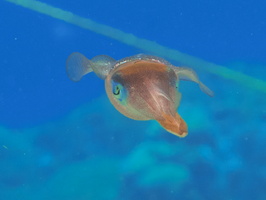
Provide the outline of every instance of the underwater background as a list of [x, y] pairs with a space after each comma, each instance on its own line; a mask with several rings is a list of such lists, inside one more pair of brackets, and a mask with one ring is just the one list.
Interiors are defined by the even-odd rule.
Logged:
[[[0, 200], [131, 200], [135, 199], [162, 200], [266, 200], [266, 55], [266, 2], [262, 0], [225, 0], [221, 1], [201, 0], [189, 0], [143, 1], [139, 0], [89, 1], [43, 0], [43, 4], [36, 4], [31, 0], [1, 0], [0, 5], [0, 160]], [[213, 99], [201, 92], [196, 84], [189, 82], [180, 82], [182, 97], [178, 111], [188, 124], [189, 132], [188, 137], [180, 138], [167, 132], [154, 121], [134, 121], [120, 114], [110, 103], [105, 93], [104, 82], [93, 73], [86, 75], [78, 84], [69, 80], [65, 71], [65, 62], [70, 53], [78, 51], [90, 58], [104, 54], [119, 59], [140, 53], [150, 54], [163, 57], [175, 65], [179, 65], [178, 59], [166, 57], [164, 51], [158, 51], [141, 44], [136, 48], [139, 37], [169, 49], [174, 49], [198, 59], [189, 66], [197, 72], [202, 82], [215, 92]], [[96, 25], [103, 24], [133, 35], [135, 37], [113, 39], [108, 31], [103, 35], [95, 31], [84, 28], [81, 21], [74, 24], [36, 11], [31, 7], [53, 12], [43, 5], [49, 5], [85, 18], [95, 21]], [[206, 68], [199, 67], [198, 62], [206, 62]], [[226, 70], [223, 74], [219, 67]]]

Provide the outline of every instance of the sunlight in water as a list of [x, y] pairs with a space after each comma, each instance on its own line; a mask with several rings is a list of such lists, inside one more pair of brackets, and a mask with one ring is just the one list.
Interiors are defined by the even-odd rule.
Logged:
[[211, 73], [222, 77], [228, 79], [232, 80], [247, 87], [266, 93], [266, 82], [262, 80], [252, 77], [225, 67], [223, 66], [208, 62], [201, 59], [181, 52], [177, 50], [166, 47], [146, 39], [139, 38], [130, 33], [126, 33], [122, 31], [109, 26], [98, 23], [90, 19], [78, 16], [68, 11], [63, 10], [41, 2], [33, 0], [5, 0], [7, 1], [21, 6], [52, 17], [58, 19], [62, 20], [69, 23], [105, 36], [116, 40], [121, 42], [125, 44], [142, 50], [171, 60], [176, 61], [183, 65], [202, 69], [207, 71]]

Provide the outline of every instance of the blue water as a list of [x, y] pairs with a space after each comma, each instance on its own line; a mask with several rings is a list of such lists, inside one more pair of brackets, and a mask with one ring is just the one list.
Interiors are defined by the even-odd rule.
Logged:
[[[77, 83], [71, 82], [65, 74], [65, 62], [68, 55], [73, 52], [78, 51], [90, 58], [97, 55], [105, 54], [118, 59], [144, 52], [111, 39], [5, 1], [0, 1], [0, 63], [0, 200], [26, 199], [68, 199], [72, 200], [95, 199], [126, 199], [173, 200], [177, 199], [192, 200], [237, 200], [266, 200], [266, 150], [265, 146], [266, 94], [202, 70], [197, 71], [201, 78], [215, 93], [215, 97], [210, 98], [201, 92], [195, 84], [185, 82], [181, 84], [182, 99], [179, 111], [189, 125], [189, 135], [185, 138], [179, 138], [168, 133], [155, 122], [144, 122], [127, 119], [114, 109], [105, 95], [104, 82], [92, 73]], [[46, 3], [96, 21], [194, 56], [229, 68], [266, 81], [266, 56], [266, 23], [265, 2], [261, 0], [229, 1], [194, 0], [140, 1], [59, 1], [45, 0]]]

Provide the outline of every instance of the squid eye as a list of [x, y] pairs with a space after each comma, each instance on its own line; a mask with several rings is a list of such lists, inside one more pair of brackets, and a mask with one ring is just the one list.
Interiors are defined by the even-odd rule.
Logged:
[[127, 93], [128, 95], [127, 91], [124, 86], [120, 83], [119, 82], [111, 81], [112, 88], [113, 98], [114, 98], [122, 105], [126, 104], [127, 100]]
[[123, 91], [123, 86], [121, 84], [115, 83], [113, 81], [113, 91], [112, 91], [115, 97], [120, 100], [121, 99], [124, 92], [123, 93], [124, 89]]
[[121, 87], [120, 89], [119, 85], [117, 85], [114, 87], [113, 94], [115, 95], [119, 95], [121, 91]]
[[113, 81], [112, 92], [113, 94], [115, 99], [117, 99], [120, 103], [121, 104], [123, 105], [126, 104], [127, 98], [127, 92], [124, 87], [124, 86], [118, 83], [114, 82]]

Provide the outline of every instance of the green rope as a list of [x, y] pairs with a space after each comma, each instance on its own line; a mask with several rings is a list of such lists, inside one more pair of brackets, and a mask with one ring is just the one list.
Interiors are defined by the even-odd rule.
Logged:
[[151, 41], [137, 37], [132, 34], [126, 33], [122, 31], [109, 26], [98, 23], [92, 20], [87, 18], [81, 17], [72, 13], [35, 0], [5, 0], [7, 1], [35, 11], [52, 17], [58, 19], [62, 20], [66, 22], [108, 37], [130, 46], [140, 49], [144, 51], [150, 52], [163, 57], [171, 60], [176, 61], [183, 65], [196, 67], [202, 69], [219, 76], [228, 79], [232, 80], [247, 87], [266, 93], [266, 82], [264, 81], [233, 70], [220, 65], [217, 65], [189, 55], [174, 49], [171, 49]]

